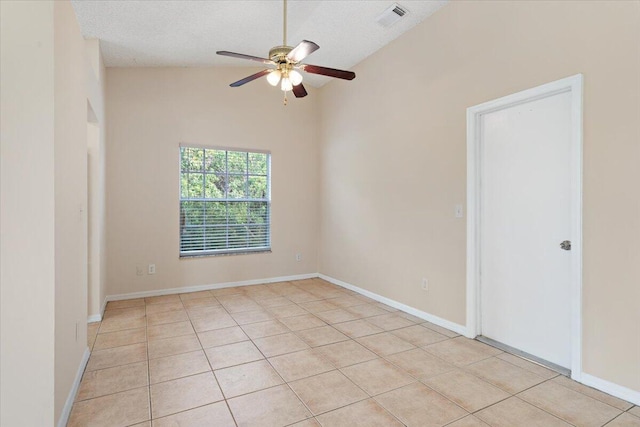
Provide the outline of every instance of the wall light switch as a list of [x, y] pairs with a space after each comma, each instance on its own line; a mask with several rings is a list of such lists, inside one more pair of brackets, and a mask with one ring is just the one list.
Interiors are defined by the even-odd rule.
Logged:
[[156, 272], [156, 268], [155, 264], [149, 264], [148, 267], [148, 274], [151, 275], [155, 274]]
[[463, 206], [462, 204], [459, 204], [455, 205], [455, 217], [458, 218], [462, 218], [463, 216]]

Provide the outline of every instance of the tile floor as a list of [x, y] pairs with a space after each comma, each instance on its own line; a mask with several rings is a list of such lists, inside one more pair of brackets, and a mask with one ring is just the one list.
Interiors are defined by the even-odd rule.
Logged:
[[182, 426], [385, 426], [456, 427], [581, 426], [640, 427], [640, 407], [584, 386], [540, 366], [452, 332], [319, 279], [305, 280], [112, 302], [108, 304], [102, 322], [89, 325], [89, 344], [92, 352], [67, 426], [136, 426], [141, 427]]

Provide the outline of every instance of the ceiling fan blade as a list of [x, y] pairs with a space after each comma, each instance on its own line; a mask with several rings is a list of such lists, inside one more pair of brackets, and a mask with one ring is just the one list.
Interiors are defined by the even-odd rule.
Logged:
[[300, 84], [296, 86], [295, 87], [294, 85], [292, 90], [296, 98], [301, 98], [306, 96], [307, 94], [307, 92], [303, 85], [304, 84]]
[[268, 69], [266, 69], [259, 72], [244, 78], [229, 85], [232, 87], [238, 87], [257, 79], [265, 75], [270, 73], [272, 70]]
[[320, 48], [315, 42], [304, 40], [291, 50], [287, 56], [288, 60], [294, 63], [297, 63], [301, 61], [306, 57]]
[[219, 55], [232, 57], [241, 59], [245, 59], [260, 62], [264, 64], [269, 64], [271, 65], [275, 63], [269, 59], [243, 54], [233, 52], [225, 51], [217, 51], [216, 53]]
[[337, 78], [348, 80], [353, 80], [356, 76], [354, 72], [336, 69], [325, 67], [307, 64], [301, 64], [300, 69], [309, 73], [322, 75]]

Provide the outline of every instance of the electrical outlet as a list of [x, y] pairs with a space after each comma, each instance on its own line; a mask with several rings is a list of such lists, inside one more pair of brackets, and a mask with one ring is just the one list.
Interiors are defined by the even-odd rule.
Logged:
[[151, 275], [155, 274], [156, 272], [156, 268], [155, 264], [149, 264], [148, 267], [148, 274]]
[[297, 253], [295, 257], [296, 261], [299, 262], [302, 260], [302, 255], [301, 253]]
[[136, 266], [136, 272], [137, 276], [142, 276], [143, 274], [143, 268], [140, 266]]
[[429, 288], [428, 279], [426, 278], [422, 278], [421, 287], [423, 290], [428, 292]]

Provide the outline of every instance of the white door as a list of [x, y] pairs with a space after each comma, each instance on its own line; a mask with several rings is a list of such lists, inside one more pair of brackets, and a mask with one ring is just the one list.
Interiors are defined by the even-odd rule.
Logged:
[[571, 202], [572, 140], [572, 96], [570, 90], [483, 114], [479, 118], [480, 166], [479, 204], [480, 276], [480, 329], [482, 335], [568, 369], [571, 369], [571, 273], [572, 251], [560, 249], [561, 242], [571, 240], [572, 222]]

